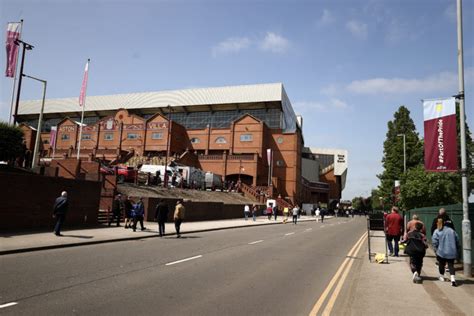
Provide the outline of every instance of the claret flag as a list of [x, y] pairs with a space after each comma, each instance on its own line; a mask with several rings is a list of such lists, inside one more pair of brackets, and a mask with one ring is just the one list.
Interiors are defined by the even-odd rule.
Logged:
[[21, 22], [13, 22], [7, 24], [6, 45], [6, 55], [7, 59], [5, 76], [14, 78], [16, 69], [19, 46], [14, 42], [20, 38], [20, 32]]
[[458, 170], [457, 147], [456, 107], [456, 103], [455, 98], [450, 98], [446, 99], [423, 100], [424, 120], [424, 136], [425, 170], [439, 172], [452, 172]]

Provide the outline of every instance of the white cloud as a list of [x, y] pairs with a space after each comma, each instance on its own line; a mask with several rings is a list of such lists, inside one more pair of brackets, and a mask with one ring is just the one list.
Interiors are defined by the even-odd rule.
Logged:
[[325, 26], [331, 24], [335, 21], [335, 18], [331, 12], [330, 10], [324, 9], [323, 12], [322, 16], [320, 18], [317, 23], [320, 26]]
[[457, 9], [455, 4], [451, 4], [445, 9], [444, 14], [447, 19], [452, 22], [456, 22], [457, 20]]
[[233, 54], [238, 53], [243, 50], [248, 48], [250, 46], [251, 42], [247, 37], [230, 37], [219, 43], [212, 48], [212, 55], [215, 57], [221, 54]]
[[[443, 72], [438, 74], [419, 79], [415, 78], [376, 78], [365, 80], [356, 80], [351, 82], [347, 87], [349, 91], [360, 94], [381, 94], [385, 93], [394, 94], [419, 93], [431, 93], [429, 92], [446, 93], [450, 92], [453, 93], [457, 91], [458, 79], [457, 73], [447, 72]], [[466, 81], [471, 81], [474, 76], [474, 68], [471, 67], [466, 69], [465, 74]]]
[[335, 84], [331, 84], [327, 86], [322, 88], [320, 91], [320, 93], [321, 93], [328, 96], [332, 96], [337, 94], [340, 90], [340, 89], [339, 85]]
[[321, 112], [328, 112], [332, 110], [341, 110], [348, 109], [348, 104], [342, 100], [335, 98], [331, 98], [325, 102], [313, 101], [302, 101], [293, 103], [293, 107], [294, 107], [296, 112], [301, 113], [308, 113], [316, 111]]
[[269, 51], [275, 53], [284, 53], [290, 48], [290, 44], [289, 40], [280, 35], [277, 34], [272, 32], [267, 32], [266, 35], [260, 44], [260, 48], [264, 51]]
[[354, 20], [352, 20], [347, 22], [346, 27], [352, 34], [354, 36], [357, 38], [365, 40], [368, 36], [368, 28], [367, 24]]

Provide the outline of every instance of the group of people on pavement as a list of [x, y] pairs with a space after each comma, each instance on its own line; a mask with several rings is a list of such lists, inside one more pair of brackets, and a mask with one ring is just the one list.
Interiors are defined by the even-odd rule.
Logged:
[[[146, 230], [143, 224], [144, 221], [145, 209], [142, 196], [136, 204], [129, 195], [127, 198], [118, 193], [115, 198], [112, 205], [112, 213], [108, 221], [108, 225], [111, 226], [112, 222], [116, 222], [117, 227], [119, 227], [122, 214], [125, 214], [125, 229], [132, 228], [135, 233], [138, 223], [140, 223], [140, 227], [142, 231]], [[165, 224], [168, 219], [169, 209], [168, 205], [164, 199], [161, 199], [155, 209], [155, 219], [158, 223], [158, 232], [161, 237], [165, 235]], [[184, 219], [185, 213], [185, 208], [182, 200], [178, 200], [176, 204], [173, 219], [175, 226], [177, 238], [181, 237], [180, 231], [181, 224]]]
[[[421, 270], [428, 245], [426, 237], [426, 229], [425, 225], [415, 213], [412, 218], [407, 224], [405, 234], [403, 234], [404, 229], [403, 220], [397, 207], [392, 207], [390, 214], [386, 215], [385, 220], [385, 232], [390, 256], [399, 257], [399, 243], [402, 236], [404, 237], [401, 242], [406, 244], [404, 253], [410, 256], [410, 267], [413, 274], [412, 279], [415, 284], [422, 280], [421, 276]], [[444, 208], [440, 208], [438, 215], [433, 221], [431, 227], [432, 245], [436, 256], [439, 272], [438, 280], [445, 282], [444, 274], [447, 266], [449, 271], [451, 284], [455, 288], [457, 285], [455, 277], [454, 260], [458, 258], [460, 246], [459, 238], [456, 232], [452, 221]]]
[[[301, 214], [301, 209], [296, 203], [292, 208], [286, 207], [283, 208], [283, 221], [285, 224], [288, 220], [291, 211], [293, 225], [294, 224], [297, 224], [298, 219]], [[244, 216], [245, 220], [249, 219], [251, 213], [254, 221], [256, 221], [256, 217], [259, 211], [259, 207], [254, 203], [251, 208], [247, 203], [244, 207]], [[269, 221], [273, 217], [276, 222], [278, 218], [278, 207], [272, 203], [269, 203], [267, 208], [264, 210], [264, 214], [267, 215]], [[325, 212], [320, 210], [319, 206], [312, 214], [315, 214], [317, 222], [321, 219], [322, 223], [324, 220]]]

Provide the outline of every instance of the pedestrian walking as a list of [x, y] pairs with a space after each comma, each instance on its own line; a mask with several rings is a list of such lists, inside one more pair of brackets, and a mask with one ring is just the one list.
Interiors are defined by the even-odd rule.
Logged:
[[438, 267], [439, 269], [439, 280], [444, 282], [445, 265], [447, 264], [448, 266], [452, 286], [456, 288], [457, 284], [455, 278], [454, 261], [458, 255], [458, 250], [460, 247], [459, 242], [459, 238], [456, 232], [450, 227], [446, 223], [443, 218], [438, 218], [437, 228], [434, 232], [432, 239], [432, 244], [436, 254], [437, 259], [439, 263]]
[[143, 224], [144, 218], [144, 207], [143, 198], [140, 197], [139, 202], [134, 205], [133, 210], [133, 231], [136, 232], [137, 222], [140, 222], [140, 226], [142, 231], [144, 231], [146, 229]]
[[407, 244], [405, 248], [405, 253], [410, 256], [410, 264], [411, 270], [413, 274], [412, 279], [415, 284], [421, 281], [421, 271], [423, 264], [423, 259], [426, 253], [426, 250], [428, 247], [425, 236], [422, 232], [423, 224], [419, 221], [413, 226], [416, 227], [407, 234]]
[[283, 212], [284, 218], [283, 222], [286, 223], [287, 223], [289, 216], [289, 209], [288, 207], [284, 207]]
[[123, 203], [124, 207], [125, 217], [125, 229], [132, 228], [133, 218], [132, 214], [134, 201], [132, 200], [131, 196], [128, 196]]
[[61, 233], [61, 228], [65, 220], [66, 214], [68, 210], [69, 204], [67, 197], [67, 192], [63, 190], [60, 197], [56, 198], [53, 208], [53, 217], [56, 221], [54, 230], [54, 234], [57, 236], [62, 236]]
[[253, 203], [252, 209], [252, 213], [253, 221], [256, 221], [257, 211], [258, 213], [258, 208], [255, 203], [254, 205]]
[[250, 208], [248, 204], [247, 203], [244, 207], [244, 212], [245, 220], [249, 220], [248, 219], [250, 212]]
[[319, 208], [318, 207], [315, 211], [316, 221], [319, 222], [320, 216], [321, 213]]
[[403, 240], [406, 241], [408, 237], [408, 234], [416, 229], [416, 223], [421, 223], [422, 227], [420, 230], [422, 234], [426, 236], [426, 228], [423, 222], [419, 220], [419, 218], [417, 214], [415, 214], [412, 216], [412, 220], [411, 220], [407, 223], [406, 230]]
[[166, 234], [165, 233], [165, 224], [167, 220], [169, 212], [169, 209], [167, 204], [162, 198], [156, 208], [155, 217], [158, 223], [158, 228], [159, 236], [161, 237]]
[[118, 228], [120, 225], [121, 214], [123, 209], [123, 203], [121, 194], [117, 194], [112, 204], [112, 216], [109, 216], [108, 226], [111, 226], [111, 223], [115, 220], [116, 220], [116, 224]]
[[297, 224], [297, 221], [299, 212], [299, 208], [297, 204], [296, 203], [292, 210], [292, 220], [295, 225]]
[[272, 209], [272, 210], [274, 217], [275, 222], [277, 219], [278, 209], [277, 205], [274, 205]]
[[443, 219], [444, 226], [447, 226], [455, 230], [453, 222], [450, 218], [448, 214], [446, 212], [445, 208], [440, 208], [438, 214], [439, 215], [435, 218], [433, 220], [431, 228], [431, 236], [433, 236], [434, 232], [437, 228], [438, 223], [438, 219]]
[[324, 221], [324, 218], [326, 214], [326, 210], [325, 209], [321, 209], [320, 213], [321, 217], [321, 223], [325, 222]]
[[[393, 206], [391, 210], [391, 214], [387, 215], [385, 222], [385, 229], [386, 237], [390, 254], [392, 256], [399, 257], [399, 242], [402, 235], [403, 229], [403, 219], [398, 212], [398, 207]], [[395, 243], [392, 246], [392, 240]]]
[[266, 213], [268, 217], [268, 220], [271, 220], [273, 208], [273, 203], [269, 203], [269, 205], [266, 210]]
[[185, 208], [180, 200], [178, 200], [178, 201], [175, 208], [174, 217], [175, 226], [177, 237], [178, 238], [180, 238], [181, 237], [180, 232], [180, 228], [181, 224], [184, 219], [185, 215]]

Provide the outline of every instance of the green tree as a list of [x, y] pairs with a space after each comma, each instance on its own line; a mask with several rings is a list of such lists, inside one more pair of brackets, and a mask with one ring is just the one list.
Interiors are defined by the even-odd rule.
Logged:
[[362, 205], [362, 200], [361, 202], [362, 197], [354, 197], [352, 200], [352, 208], [355, 209], [360, 210]]
[[6, 161], [11, 164], [18, 157], [23, 153], [23, 133], [20, 128], [0, 121], [0, 161]]
[[[381, 182], [378, 189], [377, 198], [383, 197], [385, 207], [390, 204], [392, 192], [395, 180], [401, 180], [403, 176], [404, 165], [403, 148], [403, 137], [398, 136], [404, 134], [406, 139], [406, 166], [407, 170], [415, 167], [419, 165], [423, 162], [423, 146], [418, 134], [414, 123], [410, 116], [410, 111], [404, 106], [400, 106], [394, 115], [394, 119], [388, 122], [388, 129], [384, 143], [384, 155], [382, 161], [384, 171], [378, 177]], [[372, 199], [373, 203], [379, 202]]]
[[434, 206], [448, 204], [452, 204], [460, 202], [462, 198], [461, 194], [460, 175], [455, 173], [426, 172], [423, 165], [421, 163], [420, 165], [407, 171], [407, 175], [403, 177], [402, 182], [403, 183], [401, 193], [403, 207], [407, 209], [428, 206]]

